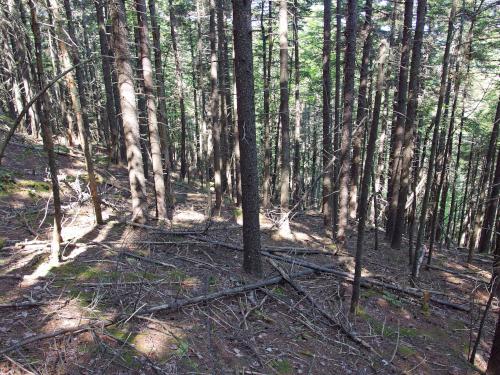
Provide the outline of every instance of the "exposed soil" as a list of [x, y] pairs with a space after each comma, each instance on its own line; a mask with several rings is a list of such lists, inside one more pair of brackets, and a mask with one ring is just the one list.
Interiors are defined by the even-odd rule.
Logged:
[[[241, 221], [238, 210], [229, 202], [207, 223], [207, 196], [201, 186], [173, 183], [176, 201], [173, 224], [164, 230], [198, 232], [193, 235], [172, 235], [149, 229], [134, 228], [126, 223], [129, 212], [127, 170], [123, 167], [109, 166], [97, 158], [106, 225], [94, 226], [81, 154], [75, 150], [62, 150], [59, 159], [64, 208], [63, 232], [65, 262], [54, 266], [47, 264], [51, 229], [51, 205], [43, 152], [40, 146], [25, 144], [18, 136], [9, 147], [1, 169], [0, 210], [0, 234], [4, 242], [0, 252], [0, 351], [32, 337], [74, 327], [86, 328], [20, 346], [0, 358], [0, 373], [79, 374], [429, 374], [474, 374], [485, 368], [499, 306], [495, 300], [486, 321], [474, 368], [467, 361], [488, 296], [487, 286], [491, 275], [491, 258], [477, 256], [472, 266], [466, 268], [464, 255], [455, 249], [437, 251], [432, 264], [442, 269], [423, 269], [417, 288], [431, 291], [432, 296], [462, 306], [468, 313], [433, 302], [424, 306], [421, 299], [387, 289], [367, 288], [362, 290], [361, 308], [354, 317], [347, 314], [351, 291], [350, 283], [331, 274], [318, 273], [294, 279], [326, 311], [375, 350], [369, 351], [352, 340], [285, 282], [248, 292], [187, 306], [177, 310], [143, 314], [148, 308], [255, 282], [241, 272], [242, 252], [212, 242], [241, 246]], [[342, 271], [353, 272], [356, 232], [351, 232], [346, 248], [339, 252], [324, 232], [321, 215], [310, 211], [297, 214], [291, 223], [292, 239], [278, 237], [269, 212], [262, 214], [263, 246], [279, 255], [285, 255]], [[384, 240], [384, 233], [379, 230], [380, 247], [374, 250], [375, 229], [366, 236], [363, 276], [408, 289], [407, 250], [393, 251]], [[276, 261], [288, 274], [305, 270], [299, 265]], [[264, 278], [280, 275], [271, 264], [264, 260]], [[105, 325], [118, 316], [123, 317], [120, 324]], [[154, 201], [150, 198], [150, 212], [154, 217]], [[21, 308], [7, 305], [29, 303]], [[296, 248], [317, 250], [302, 253]]]

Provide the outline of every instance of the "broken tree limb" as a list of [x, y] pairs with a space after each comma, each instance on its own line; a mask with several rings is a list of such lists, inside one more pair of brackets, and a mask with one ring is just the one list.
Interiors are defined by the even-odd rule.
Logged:
[[[145, 310], [141, 311], [141, 315], [149, 314], [160, 311], [169, 312], [177, 310], [183, 307], [213, 300], [218, 298], [230, 296], [243, 293], [249, 291], [268, 286], [278, 284], [283, 280], [283, 276], [276, 276], [238, 287], [227, 289], [212, 293], [197, 296], [169, 303], [151, 307]], [[294, 278], [300, 277], [314, 273], [316, 270], [309, 269], [290, 275]]]
[[[309, 262], [291, 257], [267, 254], [262, 253], [267, 257], [308, 268], [321, 272], [332, 274], [342, 279], [351, 283], [353, 282], [353, 277], [350, 273], [325, 267]], [[389, 284], [380, 281], [365, 277], [361, 278], [361, 286], [368, 288], [379, 287], [377, 288], [388, 289], [418, 298], [422, 298], [423, 294], [422, 290], [415, 288], [404, 288]], [[434, 297], [431, 296], [430, 301], [434, 303], [449, 307], [460, 311], [469, 312], [470, 308]]]
[[0, 165], [2, 160], [5, 150], [9, 142], [23, 118], [26, 114], [31, 106], [51, 87], [58, 81], [72, 71], [78, 67], [96, 59], [99, 56], [94, 56], [90, 58], [85, 60], [84, 60], [62, 72], [56, 76], [49, 82], [27, 103], [19, 114], [10, 128], [4, 140], [0, 145]]
[[170, 268], [176, 268], [178, 267], [172, 264], [163, 262], [145, 257], [144, 257], [130, 252], [124, 251], [120, 253], [126, 257], [134, 258], [145, 262]]
[[[295, 258], [283, 255], [274, 255], [262, 249], [261, 254], [269, 258], [283, 261], [317, 271], [332, 274], [348, 282], [353, 283], [353, 275], [343, 271], [333, 269]], [[369, 278], [363, 277], [361, 281], [361, 287], [370, 288], [376, 287], [384, 289], [389, 289], [401, 293], [406, 294], [419, 299], [423, 297], [423, 291], [416, 288], [406, 288], [400, 287]], [[189, 235], [187, 237], [200, 241], [242, 252], [244, 250], [241, 246], [230, 244], [224, 242], [208, 239], [201, 236]], [[469, 312], [470, 308], [434, 297], [430, 297], [430, 301], [434, 303], [455, 309], [460, 311]], [[163, 231], [168, 234], [168, 231]]]
[[281, 268], [271, 259], [268, 259], [269, 263], [280, 273], [284, 280], [288, 282], [297, 292], [305, 297], [311, 304], [315, 308], [326, 318], [337, 327], [350, 339], [357, 344], [361, 346], [380, 357], [381, 357], [379, 353], [368, 343], [356, 335], [338, 319], [328, 312], [320, 305], [315, 301], [309, 293], [298, 284]]
[[92, 329], [96, 327], [88, 325], [80, 326], [62, 329], [49, 333], [33, 336], [23, 340], [4, 349], [0, 350], [0, 355], [3, 355], [17, 349], [34, 342], [40, 341], [51, 338], [72, 333], [76, 334], [84, 332]]

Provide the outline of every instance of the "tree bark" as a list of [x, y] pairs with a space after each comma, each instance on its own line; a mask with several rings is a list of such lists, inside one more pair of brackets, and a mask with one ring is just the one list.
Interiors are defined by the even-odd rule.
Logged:
[[[487, 186], [489, 174], [495, 154], [496, 146], [500, 125], [500, 96], [497, 105], [496, 112], [491, 134], [485, 159], [485, 164], [479, 186], [481, 190], [477, 199], [478, 205], [475, 215], [474, 224], [470, 235], [469, 248], [467, 263], [472, 262], [473, 255], [478, 237], [481, 233], [481, 229], [484, 225], [483, 220], [485, 213], [485, 200], [487, 191], [485, 187]], [[492, 218], [488, 218], [489, 221]]]
[[125, 15], [125, 11], [121, 0], [110, 0], [110, 11], [112, 23], [112, 34], [116, 68], [118, 77], [118, 88], [120, 96], [121, 109], [125, 138], [131, 196], [132, 200], [132, 221], [137, 223], [144, 224], [147, 220], [146, 182], [144, 174], [142, 157], [139, 137], [139, 125], [134, 82], [134, 76], [130, 58], [130, 53], [128, 45], [128, 32], [126, 26]]
[[[271, 160], [272, 156], [271, 147], [270, 96], [270, 86], [272, 59], [273, 40], [272, 31], [272, 0], [269, 0], [268, 5], [268, 19], [267, 36], [264, 29], [264, 18], [262, 12], [261, 23], [262, 39], [263, 49], [262, 53], [263, 59], [263, 69], [264, 91], [263, 101], [264, 117], [264, 150], [263, 173], [263, 197], [262, 204], [264, 208], [268, 208], [271, 202]], [[266, 42], [268, 42], [268, 51], [266, 57]]]
[[342, 246], [345, 241], [348, 224], [350, 165], [351, 160], [350, 155], [350, 148], [352, 128], [352, 123], [354, 100], [355, 56], [356, 58], [356, 34], [357, 12], [357, 5], [355, 0], [348, 0], [347, 5], [347, 17], [345, 35], [346, 42], [344, 68], [344, 84], [343, 91], [344, 101], [342, 123], [342, 135], [340, 155], [340, 184], [338, 224], [336, 236], [338, 243]]
[[221, 125], [219, 119], [219, 103], [218, 80], [218, 59], [216, 47], [216, 9], [215, 0], [210, 0], [209, 17], [209, 33], [211, 57], [210, 81], [211, 95], [211, 104], [210, 106], [211, 116], [213, 152], [214, 166], [214, 172], [215, 192], [216, 196], [214, 209], [220, 209], [222, 202], [222, 191], [221, 168], [220, 142], [221, 134]]
[[104, 4], [102, 0], [96, 0], [95, 2], [96, 16], [98, 25], [101, 59], [102, 71], [105, 90], [106, 102], [106, 115], [110, 130], [110, 145], [111, 151], [110, 155], [112, 163], [117, 163], [119, 159], [118, 154], [118, 125], [115, 109], [113, 94], [111, 68], [112, 63], [110, 55], [110, 49], [106, 32], [104, 13], [103, 10]]
[[169, 6], [170, 28], [175, 64], [175, 70], [176, 82], [179, 99], [179, 104], [181, 119], [181, 142], [180, 157], [181, 161], [180, 176], [181, 180], [185, 180], [187, 171], [186, 152], [186, 140], [187, 136], [185, 107], [184, 92], [182, 73], [181, 66], [180, 57], [177, 44], [177, 35], [175, 14], [172, 3], [172, 0], [169, 0]]
[[332, 0], [324, 0], [324, 19], [323, 46], [323, 59], [322, 63], [323, 77], [323, 142], [322, 156], [324, 169], [322, 183], [322, 202], [323, 220], [325, 229], [330, 229], [332, 224], [332, 205], [333, 199], [332, 194], [333, 190], [332, 177], [333, 172], [331, 168], [326, 168], [330, 163], [332, 156], [332, 139], [331, 135], [332, 131], [331, 94], [331, 77], [330, 68], [331, 46], [331, 4]]
[[146, 98], [148, 124], [154, 182], [156, 205], [156, 215], [159, 221], [167, 220], [168, 216], [166, 207], [167, 197], [164, 180], [162, 160], [162, 152], [157, 113], [157, 103], [154, 94], [154, 88], [153, 69], [149, 49], [147, 11], [145, 0], [135, 0], [136, 9], [139, 29], [140, 50], [140, 54], [142, 61], [142, 66], [144, 93]]
[[408, 73], [408, 67], [410, 59], [411, 37], [411, 33], [413, 13], [413, 0], [405, 0], [403, 32], [401, 44], [401, 55], [397, 93], [397, 98], [395, 101], [394, 111], [395, 115], [392, 128], [393, 133], [392, 135], [390, 159], [389, 177], [387, 193], [387, 198], [388, 206], [386, 228], [386, 239], [390, 240], [392, 237], [395, 220], [397, 212], [400, 184], [400, 167], [401, 151], [403, 143], [406, 105], [407, 101]]
[[362, 39], [364, 39], [360, 71], [360, 78], [358, 90], [358, 104], [355, 125], [352, 138], [352, 151], [351, 176], [350, 187], [349, 216], [351, 220], [355, 220], [357, 213], [358, 201], [358, 186], [360, 182], [360, 176], [363, 163], [362, 152], [363, 135], [369, 121], [369, 111], [367, 98], [368, 86], [368, 79], [370, 59], [370, 55], [372, 47], [372, 0], [366, 0], [364, 9], [365, 19], [361, 32]]
[[[426, 4], [419, 1], [417, 9], [417, 22], [413, 41], [412, 56], [408, 89], [408, 101], [406, 111], [406, 119], [403, 146], [401, 152], [402, 156], [400, 178], [400, 187], [398, 193], [396, 217], [393, 226], [391, 248], [400, 249], [402, 242], [402, 238], [406, 228], [405, 221], [406, 206], [408, 195], [410, 191], [410, 177], [411, 167], [414, 151], [414, 138], [417, 132], [417, 118], [418, 100], [423, 38], [426, 10]], [[454, 19], [454, 6], [450, 13], [450, 19]]]
[[259, 210], [259, 193], [256, 138], [255, 119], [254, 88], [253, 65], [251, 12], [251, 0], [234, 0], [233, 9], [233, 27], [235, 58], [235, 78], [237, 89], [238, 126], [240, 138], [242, 193], [243, 227], [243, 243], [244, 257], [243, 268], [245, 272], [258, 276], [262, 275], [262, 269], [260, 253], [261, 248], [260, 237]]
[[156, 76], [156, 92], [158, 107], [157, 115], [159, 132], [160, 136], [163, 159], [164, 179], [167, 215], [170, 220], [172, 219], [174, 204], [171, 191], [171, 166], [169, 154], [170, 143], [171, 143], [169, 134], [168, 125], [166, 103], [166, 95], [165, 82], [163, 73], [162, 54], [160, 42], [160, 29], [157, 20], [155, 0], [149, 0], [148, 6], [151, 18], [151, 28], [153, 40], [154, 60]]
[[388, 43], [384, 39], [381, 43], [379, 53], [375, 101], [374, 105], [373, 118], [370, 130], [366, 154], [366, 160], [364, 166], [364, 170], [361, 188], [359, 207], [358, 235], [357, 240], [355, 262], [355, 267], [352, 296], [351, 301], [350, 312], [355, 313], [359, 303], [361, 280], [362, 260], [364, 241], [364, 235], [369, 196], [370, 182], [372, 175], [373, 164], [377, 137], [378, 126], [381, 109], [381, 102], [383, 93], [384, 77], [384, 68], [388, 50]]
[[[53, 200], [54, 202], [54, 224], [51, 247], [51, 256], [53, 261], [61, 260], [60, 244], [62, 241], [61, 232], [62, 228], [61, 223], [62, 217], [60, 193], [58, 178], [58, 170], [54, 147], [52, 130], [48, 121], [48, 99], [45, 91], [40, 100], [36, 102], [38, 109], [37, 111], [39, 116], [42, 133], [42, 138], [45, 151], [47, 154], [51, 179]], [[36, 72], [35, 81], [39, 91], [45, 86], [45, 77], [42, 52], [42, 39], [36, 6], [34, 0], [29, 0], [29, 4], [31, 19], [31, 24], [34, 40], [36, 67]]]
[[336, 0], [336, 26], [335, 49], [335, 87], [334, 110], [334, 127], [332, 130], [333, 146], [332, 155], [335, 159], [333, 169], [333, 183], [334, 189], [332, 195], [332, 209], [333, 213], [332, 224], [332, 232], [335, 237], [338, 226], [338, 215], [339, 195], [338, 191], [340, 170], [340, 161], [339, 157], [340, 141], [340, 132], [341, 126], [340, 119], [340, 106], [341, 94], [340, 90], [341, 82], [341, 58], [341, 33], [342, 23], [341, 25], [342, 15], [341, 0]]
[[289, 112], [288, 63], [288, 17], [287, 0], [280, 0], [279, 7], [279, 27], [280, 49], [280, 112], [281, 134], [281, 158], [280, 195], [280, 207], [281, 211], [280, 228], [280, 232], [285, 235], [289, 235], [290, 231], [288, 213], [289, 209], [290, 187], [289, 189], [290, 179], [290, 145], [289, 122]]

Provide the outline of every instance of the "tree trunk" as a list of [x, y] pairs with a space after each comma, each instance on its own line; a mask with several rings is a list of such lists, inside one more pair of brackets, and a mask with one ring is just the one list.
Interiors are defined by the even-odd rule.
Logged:
[[184, 96], [184, 91], [180, 58], [177, 43], [176, 19], [172, 3], [172, 0], [169, 0], [170, 31], [171, 32], [172, 46], [175, 62], [175, 70], [176, 82], [179, 99], [179, 105], [181, 117], [181, 142], [180, 157], [181, 161], [180, 176], [181, 180], [185, 180], [187, 171], [186, 156], [186, 118]]
[[347, 5], [347, 17], [345, 35], [346, 42], [344, 68], [344, 85], [343, 90], [344, 102], [342, 122], [342, 135], [340, 155], [340, 184], [338, 224], [336, 238], [341, 246], [344, 245], [348, 224], [350, 165], [350, 149], [354, 100], [354, 87], [355, 69], [356, 47], [356, 34], [357, 8], [355, 0], [348, 0]]
[[163, 159], [164, 179], [167, 215], [170, 220], [172, 219], [174, 204], [171, 191], [171, 167], [169, 154], [170, 140], [167, 117], [165, 84], [163, 72], [162, 55], [160, 41], [160, 29], [157, 21], [155, 0], [149, 0], [149, 10], [151, 18], [151, 25], [153, 40], [154, 60], [156, 76], [156, 94], [158, 102], [158, 109], [157, 116]]
[[106, 99], [106, 115], [110, 130], [110, 145], [111, 151], [110, 156], [113, 163], [118, 163], [118, 130], [117, 115], [115, 112], [115, 108], [113, 94], [111, 68], [112, 62], [110, 56], [110, 50], [106, 31], [104, 14], [103, 10], [104, 4], [102, 0], [97, 0], [95, 3], [96, 15], [98, 26], [101, 57], [102, 70]]
[[[410, 191], [410, 175], [413, 155], [414, 153], [414, 138], [417, 132], [417, 113], [421, 63], [423, 38], [426, 10], [426, 4], [419, 1], [417, 9], [417, 23], [413, 41], [412, 56], [408, 89], [408, 102], [406, 112], [406, 119], [403, 146], [401, 151], [402, 155], [401, 167], [400, 186], [398, 193], [396, 216], [393, 225], [393, 229], [391, 245], [393, 249], [400, 249], [402, 242], [402, 238], [405, 231], [405, 218], [407, 198]], [[454, 18], [455, 9], [453, 5], [450, 15], [450, 19]]]
[[226, 99], [228, 98], [227, 93], [226, 71], [225, 60], [225, 53], [224, 49], [226, 42], [224, 19], [224, 11], [223, 0], [216, 0], [217, 11], [217, 36], [218, 62], [219, 91], [220, 107], [220, 127], [221, 131], [220, 140], [221, 170], [221, 177], [222, 191], [227, 193], [228, 189], [227, 167], [228, 165], [228, 137], [227, 137], [230, 124], [228, 120]]
[[340, 106], [341, 66], [341, 26], [342, 15], [341, 0], [336, 0], [336, 26], [335, 49], [335, 87], [334, 110], [334, 127], [332, 130], [333, 146], [332, 155], [335, 159], [333, 167], [333, 178], [332, 209], [332, 229], [333, 237], [337, 233], [338, 223], [338, 213], [339, 195], [338, 191], [340, 170], [340, 161], [338, 156], [340, 147], [340, 130], [341, 126], [340, 121]]
[[[62, 218], [60, 192], [58, 178], [58, 169], [55, 155], [52, 130], [47, 120], [49, 108], [47, 96], [45, 92], [36, 104], [41, 126], [44, 149], [47, 154], [51, 179], [54, 205], [54, 224], [51, 247], [51, 255], [52, 261], [56, 262], [61, 259], [60, 244], [62, 240], [61, 235], [61, 222]], [[34, 51], [36, 62], [36, 69], [35, 84], [40, 91], [45, 85], [45, 76], [43, 64], [42, 47], [42, 39], [36, 6], [34, 0], [29, 0], [29, 4], [31, 19], [31, 24], [34, 40]]]
[[358, 186], [360, 181], [360, 175], [363, 162], [362, 151], [363, 135], [369, 121], [369, 110], [367, 104], [368, 78], [370, 59], [370, 54], [372, 47], [372, 0], [366, 0], [364, 9], [365, 17], [364, 24], [361, 31], [361, 35], [364, 40], [362, 52], [362, 57], [360, 71], [360, 78], [358, 92], [358, 103], [355, 127], [352, 138], [352, 156], [350, 190], [349, 213], [350, 219], [355, 220], [357, 213]]
[[497, 105], [495, 117], [491, 134], [485, 159], [485, 164], [479, 185], [480, 189], [479, 195], [477, 199], [478, 205], [475, 215], [474, 224], [470, 235], [469, 250], [467, 261], [469, 264], [472, 260], [478, 237], [480, 235], [483, 224], [483, 220], [485, 213], [485, 208], [486, 188], [491, 167], [495, 154], [496, 146], [500, 124], [500, 96]]
[[139, 137], [139, 125], [134, 82], [134, 77], [128, 45], [128, 35], [125, 18], [125, 11], [121, 0], [110, 0], [110, 11], [112, 23], [112, 34], [116, 68], [118, 77], [118, 85], [125, 138], [129, 176], [132, 204], [132, 221], [138, 223], [145, 223], [147, 219], [146, 184], [144, 173], [142, 157]]
[[497, 211], [499, 201], [500, 183], [500, 151], [497, 151], [497, 158], [495, 172], [493, 181], [491, 185], [491, 189], [489, 197], [486, 204], [486, 208], [481, 232], [481, 236], [479, 241], [478, 250], [480, 253], [484, 253], [488, 251], [488, 247], [490, 243], [491, 237], [495, 230], [495, 214]]
[[322, 63], [323, 73], [323, 145], [322, 153], [323, 165], [322, 196], [322, 204], [323, 218], [325, 229], [330, 230], [332, 223], [332, 194], [333, 190], [332, 177], [333, 172], [331, 168], [327, 168], [332, 157], [332, 127], [331, 122], [332, 118], [331, 107], [331, 77], [330, 68], [331, 46], [331, 4], [332, 0], [324, 0], [324, 22], [323, 45], [323, 59]]
[[[273, 38], [272, 33], [272, 0], [269, 0], [268, 5], [268, 21], [267, 36], [264, 29], [264, 23], [263, 12], [261, 19], [261, 24], [263, 51], [262, 50], [263, 62], [263, 69], [264, 91], [263, 103], [264, 115], [264, 141], [263, 139], [264, 147], [263, 176], [263, 197], [262, 204], [264, 208], [268, 208], [271, 200], [271, 157], [272, 159], [271, 142], [270, 103], [270, 86], [272, 59]], [[267, 58], [266, 55], [266, 42], [268, 41], [268, 47]]]
[[395, 116], [392, 128], [390, 161], [389, 176], [387, 195], [388, 206], [386, 228], [386, 239], [390, 240], [392, 237], [397, 210], [400, 186], [400, 172], [401, 168], [400, 163], [404, 134], [405, 114], [407, 98], [407, 93], [408, 67], [410, 59], [411, 38], [411, 34], [413, 11], [413, 0], [405, 0], [403, 32], [401, 44], [401, 56], [399, 74], [399, 79], [394, 109]]
[[147, 11], [145, 0], [135, 0], [139, 31], [140, 48], [141, 54], [144, 92], [146, 99], [148, 124], [154, 182], [156, 205], [156, 215], [159, 221], [163, 221], [168, 218], [166, 206], [167, 194], [164, 181], [162, 159], [162, 152], [160, 136], [158, 125], [157, 110], [157, 103], [154, 94], [154, 88], [153, 69], [149, 49]]
[[210, 81], [211, 95], [211, 105], [210, 107], [211, 115], [212, 135], [214, 168], [215, 192], [216, 196], [214, 209], [220, 209], [222, 202], [221, 158], [220, 151], [221, 125], [219, 119], [219, 103], [218, 80], [218, 58], [216, 48], [216, 20], [215, 16], [216, 12], [215, 0], [210, 0], [210, 16], [209, 33], [211, 57]]
[[300, 155], [301, 133], [301, 111], [300, 88], [300, 69], [299, 46], [298, 24], [299, 20], [298, 0], [294, 0], [293, 24], [294, 46], [294, 60], [295, 78], [294, 76], [295, 84], [295, 117], [294, 140], [294, 150], [293, 169], [292, 173], [293, 179], [293, 193], [292, 191], [293, 198], [293, 202], [298, 202], [302, 191], [300, 175], [300, 166], [301, 160]]
[[290, 174], [290, 146], [289, 123], [289, 107], [288, 68], [288, 27], [287, 0], [280, 0], [279, 15], [280, 58], [280, 112], [281, 134], [281, 161], [280, 192], [280, 207], [281, 211], [280, 228], [280, 232], [285, 235], [289, 235], [290, 231], [288, 214], [290, 193], [289, 194]]
[[[381, 102], [383, 93], [384, 77], [384, 68], [389, 46], [386, 40], [382, 40], [379, 52], [375, 101], [374, 105], [373, 118], [370, 130], [366, 154], [366, 160], [364, 166], [364, 170], [361, 188], [359, 211], [358, 231], [355, 261], [355, 269], [350, 310], [351, 313], [355, 313], [359, 302], [361, 278], [363, 248], [364, 242], [364, 235], [368, 204], [370, 184], [370, 180], [372, 176], [373, 163], [375, 151], [378, 127], [379, 120], [381, 109]], [[376, 232], [379, 229], [375, 228]]]
[[[439, 131], [439, 125], [441, 122], [441, 115], [447, 80], [448, 76], [449, 54], [449, 45], [445, 50], [443, 58], [441, 77], [440, 89], [436, 113], [434, 120], [434, 126], [428, 169], [427, 168], [426, 182], [419, 220], [419, 225], [417, 235], [414, 260], [412, 270], [412, 278], [416, 279], [418, 277], [419, 265], [417, 260], [423, 250], [423, 246], [429, 199], [432, 186], [432, 178], [434, 171], [437, 146]], [[426, 1], [419, 0], [419, 7], [421, 6], [426, 7]], [[429, 253], [428, 263], [431, 258], [431, 254]]]
[[234, 0], [233, 9], [233, 27], [235, 58], [235, 78], [237, 89], [238, 124], [240, 139], [242, 191], [243, 233], [243, 243], [244, 257], [243, 268], [245, 272], [258, 276], [262, 275], [262, 268], [260, 254], [261, 247], [260, 238], [259, 211], [259, 192], [257, 158], [255, 119], [254, 88], [253, 65], [252, 38], [251, 5], [251, 0]]

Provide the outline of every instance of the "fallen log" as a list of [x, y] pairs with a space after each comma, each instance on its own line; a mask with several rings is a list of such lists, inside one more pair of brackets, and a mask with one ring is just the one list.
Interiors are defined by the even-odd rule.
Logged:
[[[176, 311], [183, 307], [213, 300], [218, 298], [230, 296], [243, 293], [249, 291], [268, 286], [278, 284], [283, 280], [283, 276], [276, 276], [248, 284], [233, 288], [198, 296], [193, 297], [169, 303], [151, 307], [141, 311], [140, 315], [145, 315], [160, 311], [169, 312]], [[296, 278], [311, 274], [315, 272], [315, 270], [309, 269], [291, 275], [291, 277]]]
[[375, 354], [380, 357], [380, 354], [368, 343], [359, 337], [357, 336], [338, 319], [325, 310], [324, 308], [315, 301], [309, 293], [298, 284], [281, 268], [271, 259], [269, 259], [269, 263], [280, 273], [284, 280], [288, 282], [297, 292], [305, 297], [311, 304], [315, 308], [326, 318], [337, 327], [350, 339], [354, 342], [369, 350]]
[[[321, 272], [332, 274], [342, 279], [351, 283], [353, 282], [353, 277], [350, 273], [325, 267], [306, 261], [290, 257], [280, 256], [269, 254], [263, 254], [267, 257], [308, 268]], [[423, 295], [423, 291], [416, 288], [404, 288], [389, 284], [380, 281], [365, 277], [361, 278], [361, 286], [368, 288], [378, 287], [384, 289], [388, 289], [415, 297], [420, 299]], [[434, 303], [449, 307], [460, 311], [469, 312], [470, 308], [434, 297], [430, 296], [430, 301]]]

